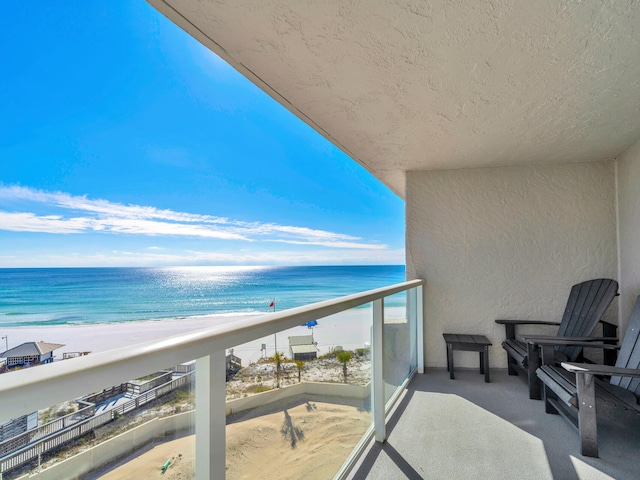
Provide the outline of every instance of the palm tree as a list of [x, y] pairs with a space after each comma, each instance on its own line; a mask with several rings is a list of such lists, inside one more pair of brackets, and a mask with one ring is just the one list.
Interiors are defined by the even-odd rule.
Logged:
[[276, 374], [277, 388], [280, 388], [280, 379], [281, 365], [283, 362], [285, 358], [284, 353], [276, 352], [273, 357], [276, 364]]
[[300, 384], [301, 380], [301, 373], [305, 365], [305, 362], [301, 360], [295, 360], [295, 364], [298, 370], [298, 381]]
[[347, 363], [351, 360], [352, 356], [351, 352], [344, 351], [339, 353], [338, 353], [336, 357], [339, 362], [343, 364], [343, 369], [344, 383], [347, 383]]

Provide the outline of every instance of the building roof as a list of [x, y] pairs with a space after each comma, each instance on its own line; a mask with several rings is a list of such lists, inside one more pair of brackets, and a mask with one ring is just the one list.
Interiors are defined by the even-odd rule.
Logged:
[[46, 354], [54, 350], [66, 346], [63, 344], [50, 343], [41, 341], [39, 342], [26, 342], [20, 345], [1, 353], [0, 352], [0, 357], [6, 358], [15, 357], [42, 355]]
[[290, 345], [291, 352], [294, 354], [313, 353], [317, 353], [317, 347], [314, 345]]
[[293, 354], [316, 353], [318, 351], [312, 335], [306, 335], [302, 336], [289, 336], [289, 346]]
[[314, 343], [313, 336], [311, 335], [305, 335], [303, 336], [292, 336], [288, 337], [290, 346], [303, 345], [313, 345]]
[[287, 0], [238, 0], [231, 2], [196, 2], [188, 0], [149, 0], [155, 7], [375, 175], [403, 197], [406, 171], [489, 167], [556, 162], [581, 162], [613, 159], [640, 138], [640, 63], [637, 59], [640, 48], [640, 2], [587, 0], [579, 2], [417, 2], [409, 0], [364, 3], [353, 0], [318, 2]]

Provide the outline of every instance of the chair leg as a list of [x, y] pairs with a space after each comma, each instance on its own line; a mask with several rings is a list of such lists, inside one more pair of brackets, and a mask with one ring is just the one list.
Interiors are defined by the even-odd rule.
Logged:
[[516, 360], [508, 354], [508, 365], [507, 363], [508, 371], [508, 375], [514, 376], [518, 376], [518, 372], [516, 366]]
[[[516, 376], [518, 375], [517, 362], [512, 356], [507, 353], [507, 357], [508, 363], [507, 362], [508, 371], [508, 375]], [[515, 340], [515, 325], [509, 324], [505, 324], [505, 341], [511, 340]]]
[[559, 414], [558, 410], [552, 405], [549, 399], [556, 398], [554, 393], [544, 384], [543, 391], [543, 397], [545, 408], [545, 413], [550, 414]]
[[597, 422], [595, 392], [595, 383], [593, 374], [586, 374], [576, 373], [576, 379], [578, 408], [578, 421], [581, 440], [581, 455], [598, 458], [597, 430]]
[[540, 365], [540, 355], [538, 345], [527, 344], [528, 354], [527, 353], [528, 368], [529, 398], [538, 400], [542, 399], [542, 391], [541, 382], [537, 376], [536, 371]]

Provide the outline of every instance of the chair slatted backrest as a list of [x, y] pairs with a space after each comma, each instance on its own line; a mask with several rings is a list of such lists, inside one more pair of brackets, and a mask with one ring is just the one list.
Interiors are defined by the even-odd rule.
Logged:
[[[565, 311], [558, 332], [558, 336], [568, 336], [573, 337], [588, 336], [592, 334], [603, 315], [617, 294], [618, 284], [615, 280], [607, 279], [594, 279], [573, 286], [571, 290]], [[557, 350], [565, 355], [571, 361], [575, 361], [583, 350], [579, 347], [558, 347]]]
[[[636, 301], [627, 329], [624, 336], [616, 363], [616, 367], [636, 369], [640, 368], [640, 295]], [[636, 378], [612, 376], [610, 383], [628, 389], [640, 397], [640, 379]]]

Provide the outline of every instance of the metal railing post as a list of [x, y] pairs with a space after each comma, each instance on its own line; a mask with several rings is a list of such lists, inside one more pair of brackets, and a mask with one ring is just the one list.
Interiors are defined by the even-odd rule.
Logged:
[[372, 348], [371, 352], [372, 356], [372, 405], [375, 440], [381, 443], [385, 442], [386, 438], [385, 411], [384, 380], [384, 333], [383, 329], [384, 319], [384, 298], [373, 301], [373, 321]]
[[417, 363], [418, 373], [423, 374], [425, 369], [424, 350], [424, 335], [423, 300], [424, 290], [422, 285], [415, 287], [416, 293], [415, 298], [416, 302], [416, 306], [415, 308], [417, 317], [416, 318], [417, 332], [416, 330], [417, 352]]
[[224, 480], [226, 469], [226, 417], [225, 394], [226, 383], [225, 374], [225, 351], [219, 351], [196, 360], [196, 410], [195, 414], [196, 436], [196, 480]]

